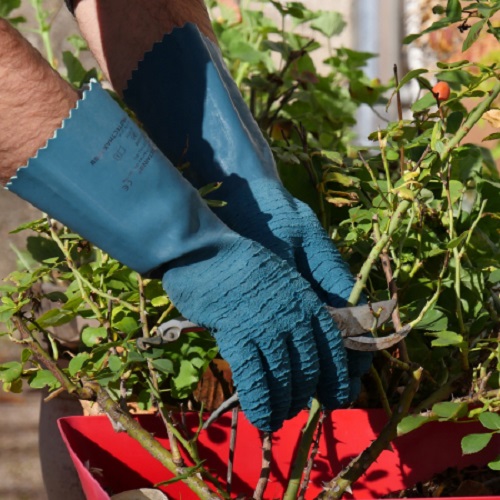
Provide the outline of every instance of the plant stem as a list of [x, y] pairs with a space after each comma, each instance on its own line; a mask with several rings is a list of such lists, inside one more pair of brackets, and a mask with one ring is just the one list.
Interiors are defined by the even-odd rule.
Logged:
[[380, 147], [381, 156], [387, 183], [387, 190], [389, 202], [389, 208], [393, 208], [393, 202], [394, 198], [393, 189], [390, 171], [386, 153], [387, 140], [382, 138], [381, 130], [378, 130], [378, 139]]
[[[154, 389], [154, 402], [158, 408], [166, 429], [169, 441], [173, 462], [178, 467], [184, 467], [185, 465], [184, 461], [178, 447], [177, 441], [173, 432], [173, 424], [169, 415], [161, 399], [157, 374], [152, 361], [149, 357], [147, 363], [151, 384]], [[140, 319], [143, 337], [150, 338], [150, 333], [147, 320], [146, 303], [144, 292], [144, 284], [142, 276], [137, 274], [139, 297], [139, 301]]]
[[38, 27], [37, 33], [38, 33], [42, 40], [44, 48], [46, 54], [46, 58], [50, 65], [55, 69], [56, 67], [56, 62], [54, 56], [50, 35], [50, 31], [51, 27], [46, 21], [47, 12], [43, 10], [42, 0], [31, 0], [32, 6], [35, 12], [35, 16], [37, 21]]
[[299, 446], [297, 455], [294, 460], [291, 474], [291, 478], [288, 485], [282, 500], [295, 500], [299, 491], [302, 475], [306, 464], [313, 439], [315, 430], [317, 428], [321, 413], [321, 406], [318, 400], [315, 397], [312, 402], [307, 423], [303, 430]]
[[370, 253], [364, 263], [359, 273], [355, 284], [352, 290], [348, 301], [351, 306], [353, 306], [357, 304], [368, 279], [371, 270], [376, 261], [398, 227], [400, 227], [401, 221], [404, 215], [411, 206], [411, 202], [407, 200], [402, 200], [393, 214], [389, 222], [388, 228], [386, 230], [380, 237], [379, 241], [374, 245]]
[[[394, 64], [393, 69], [394, 77], [395, 81], [397, 102], [397, 108], [399, 124], [401, 127], [403, 120], [403, 110], [400, 91], [399, 86], [399, 82], [398, 69], [396, 64]], [[403, 178], [405, 167], [405, 156], [404, 147], [401, 143], [400, 150], [400, 174]]]
[[311, 452], [309, 457], [301, 486], [299, 495], [298, 500], [304, 500], [310, 480], [310, 476], [314, 465], [314, 461], [319, 450], [320, 440], [322, 433], [323, 426], [323, 422], [325, 418], [325, 412], [322, 412], [317, 428], [316, 436], [314, 440]]
[[271, 469], [272, 453], [272, 433], [268, 432], [264, 432], [262, 439], [262, 462], [261, 473], [253, 496], [253, 500], [262, 500], [267, 486], [270, 473]]
[[72, 258], [70, 253], [59, 237], [53, 226], [51, 219], [47, 218], [50, 231], [51, 237], [56, 243], [64, 255], [67, 264], [73, 274], [79, 285], [80, 290], [84, 299], [95, 314], [97, 318], [102, 316], [99, 310], [91, 300], [83, 285], [87, 286], [92, 293], [100, 297], [117, 304], [121, 305], [134, 312], [139, 312], [139, 308], [117, 297], [111, 296], [105, 292], [97, 288], [85, 278], [82, 276]]
[[379, 374], [376, 369], [373, 363], [370, 367], [370, 375], [374, 381], [376, 386], [379, 397], [383, 408], [389, 418], [392, 416], [392, 411], [390, 407], [389, 401]]
[[[392, 319], [395, 330], [397, 331], [401, 330], [403, 326], [400, 318], [398, 300], [398, 288], [393, 276], [391, 264], [389, 256], [385, 247], [380, 254], [380, 258], [386, 279], [389, 291], [391, 295], [391, 299], [396, 300], [396, 306], [392, 314]], [[404, 362], [409, 363], [410, 359], [404, 338], [398, 343], [398, 347], [401, 357]], [[373, 225], [373, 234], [375, 242], [379, 241], [381, 237], [378, 222], [378, 216]]]
[[357, 457], [335, 478], [325, 486], [325, 491], [318, 496], [317, 499], [340, 499], [348, 487], [362, 475], [377, 459], [382, 452], [388, 448], [390, 442], [397, 437], [397, 427], [400, 421], [408, 414], [412, 400], [418, 389], [423, 369], [419, 368], [413, 372], [411, 378], [402, 395], [397, 409], [392, 416], [375, 441]]
[[[96, 394], [97, 400], [102, 409], [106, 412], [113, 422], [124, 428], [128, 435], [136, 441], [154, 458], [175, 475], [182, 475], [187, 473], [186, 469], [182, 467], [178, 467], [174, 462], [171, 453], [166, 449], [157, 441], [128, 414], [122, 411], [118, 404], [112, 399], [105, 389], [96, 383], [87, 383]], [[193, 492], [201, 499], [218, 500], [219, 498], [195, 473], [182, 479]]]
[[37, 340], [19, 317], [14, 316], [11, 319], [17, 329], [21, 334], [22, 339], [26, 342], [32, 352], [34, 357], [47, 369], [48, 369], [65, 389], [70, 393], [76, 392], [78, 388], [65, 374], [51, 357], [41, 346]]
[[474, 126], [493, 103], [496, 98], [500, 95], [500, 81], [495, 84], [495, 85], [491, 91], [489, 96], [478, 104], [478, 105], [469, 115], [457, 132], [450, 139], [445, 145], [440, 154], [440, 158], [443, 163], [445, 163], [451, 153], [451, 152], [470, 131], [473, 126]]

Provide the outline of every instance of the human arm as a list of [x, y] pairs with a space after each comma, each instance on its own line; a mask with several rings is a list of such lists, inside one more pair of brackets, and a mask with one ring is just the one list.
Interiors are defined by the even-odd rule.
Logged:
[[163, 36], [177, 26], [182, 26], [188, 22], [196, 24], [202, 33], [215, 42], [215, 36], [212, 30], [208, 13], [203, 0], [127, 0], [125, 8], [123, 0], [73, 0], [75, 16], [80, 29], [100, 67], [117, 92], [121, 94], [138, 63], [146, 52], [150, 50], [154, 43], [162, 40]]
[[10, 177], [15, 174], [18, 167], [24, 165], [49, 138], [74, 106], [78, 98], [78, 93], [65, 82], [46, 62], [40, 54], [5, 19], [0, 18], [0, 80], [2, 84], [0, 88], [0, 182], [5, 185]]

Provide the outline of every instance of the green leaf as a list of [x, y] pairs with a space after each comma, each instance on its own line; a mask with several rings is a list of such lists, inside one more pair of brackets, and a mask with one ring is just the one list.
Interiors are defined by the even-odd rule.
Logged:
[[151, 300], [151, 304], [155, 307], [160, 307], [167, 306], [170, 304], [170, 300], [167, 295], [163, 295], [155, 297]]
[[468, 34], [462, 46], [462, 52], [464, 52], [478, 39], [483, 28], [487, 20], [483, 19], [476, 23], [469, 29]]
[[69, 372], [72, 377], [76, 376], [81, 371], [84, 364], [86, 362], [90, 359], [90, 357], [89, 353], [83, 352], [85, 353], [80, 353], [78, 354], [70, 360], [68, 368]]
[[468, 411], [468, 407], [467, 403], [444, 402], [440, 402], [433, 405], [432, 410], [436, 415], [442, 419], [446, 419], [446, 420], [462, 418], [466, 416]]
[[462, 196], [464, 191], [464, 185], [459, 181], [453, 179], [449, 181], [449, 187], [451, 202], [453, 204], [457, 202]]
[[49, 239], [45, 237], [39, 236], [33, 237], [27, 237], [27, 249], [33, 258], [38, 262], [42, 263], [46, 260], [56, 257], [61, 260], [64, 260], [64, 256], [62, 252], [55, 241]]
[[70, 44], [74, 47], [77, 52], [77, 53], [88, 50], [88, 45], [86, 41], [80, 36], [76, 34], [71, 34], [67, 39]]
[[446, 132], [449, 134], [454, 134], [458, 131], [463, 120], [464, 114], [460, 111], [455, 111], [450, 114], [447, 118], [446, 123]]
[[19, 8], [21, 4], [21, 0], [1, 0], [0, 3], [0, 17], [5, 18], [7, 18], [11, 12], [12, 11], [17, 8]]
[[22, 350], [21, 357], [21, 361], [22, 363], [26, 363], [31, 357], [32, 356], [32, 352], [30, 349], [26, 348]]
[[495, 269], [497, 270], [492, 271], [489, 276], [488, 278], [488, 282], [492, 284], [495, 284], [500, 282], [500, 269]]
[[75, 312], [62, 309], [51, 309], [45, 313], [37, 319], [38, 325], [43, 328], [59, 326], [68, 323], [75, 318], [76, 315]]
[[69, 82], [73, 85], [78, 88], [81, 84], [87, 72], [78, 58], [74, 56], [72, 52], [68, 51], [64, 51], [62, 55], [63, 57], [63, 62], [66, 68], [67, 72], [67, 78]]
[[461, 442], [462, 454], [471, 454], [476, 453], [480, 451], [486, 447], [490, 441], [492, 437], [492, 433], [480, 433], [476, 434], [471, 434], [464, 437]]
[[91, 347], [99, 343], [102, 339], [106, 339], [108, 334], [105, 327], [86, 327], [82, 333], [82, 341], [87, 347]]
[[433, 332], [431, 335], [438, 337], [430, 343], [434, 347], [438, 347], [455, 346], [461, 344], [463, 341], [463, 336], [451, 331], [443, 331], [439, 332]]
[[442, 126], [440, 121], [437, 121], [434, 125], [431, 137], [431, 149], [435, 151], [438, 150], [436, 146], [438, 141], [441, 141], [443, 136]]
[[439, 69], [452, 69], [461, 67], [467, 65], [471, 63], [467, 60], [459, 60], [461, 61], [449, 62], [444, 62], [438, 61], [436, 64]]
[[181, 399], [188, 397], [198, 382], [201, 376], [200, 369], [195, 366], [187, 359], [182, 359], [180, 365], [180, 369], [177, 375], [172, 379], [172, 393], [173, 397]]
[[411, 106], [411, 110], [416, 113], [423, 111], [431, 107], [436, 105], [436, 101], [432, 93], [428, 91], [423, 97], [418, 100]]
[[427, 416], [417, 415], [409, 415], [411, 416], [404, 417], [398, 425], [397, 428], [397, 435], [400, 436], [408, 433], [435, 419]]
[[411, 34], [407, 36], [403, 39], [403, 44], [408, 44], [417, 39], [421, 37], [422, 35], [445, 28], [450, 24], [453, 20], [447, 17], [435, 22], [429, 27], [423, 31], [419, 33], [415, 34]]
[[461, 19], [462, 11], [460, 0], [448, 0], [446, 8], [446, 15], [450, 22], [451, 21], [458, 21]]
[[456, 87], [464, 86], [469, 87], [473, 83], [475, 78], [472, 74], [467, 71], [463, 70], [446, 70], [436, 74], [436, 79], [449, 83]]
[[466, 238], [468, 234], [467, 230], [466, 232], [464, 232], [459, 236], [449, 241], [446, 247], [449, 249], [452, 249], [458, 247]]
[[488, 467], [493, 470], [500, 471], [500, 454], [495, 460], [488, 463]]
[[434, 331], [438, 331], [445, 330], [448, 326], [448, 318], [442, 310], [434, 308], [427, 312], [427, 313], [424, 317], [414, 328], [420, 330]]
[[495, 132], [491, 134], [490, 134], [482, 139], [482, 142], [493, 140], [497, 140], [500, 139], [500, 132]]
[[400, 88], [413, 79], [423, 74], [428, 73], [428, 70], [420, 68], [418, 68], [406, 73], [399, 83], [399, 84], [396, 90], [400, 89]]
[[488, 412], [484, 412], [479, 415], [479, 419], [482, 425], [486, 428], [492, 430], [500, 430], [500, 416], [498, 413]]
[[48, 370], [38, 370], [29, 380], [29, 384], [31, 388], [37, 389], [41, 389], [48, 386], [49, 390], [53, 390], [60, 387], [61, 385], [54, 375]]
[[120, 321], [113, 322], [113, 328], [128, 335], [133, 333], [137, 331], [140, 327], [140, 326], [136, 318], [130, 316], [126, 316], [119, 320]]
[[0, 380], [7, 383], [11, 383], [22, 376], [22, 364], [18, 362], [12, 361], [10, 362], [4, 363], [0, 365]]
[[119, 357], [115, 355], [111, 355], [108, 360], [108, 364], [109, 368], [112, 372], [118, 372], [122, 369], [123, 365], [122, 361]]
[[3, 390], [6, 392], [10, 392], [14, 393], [19, 394], [23, 392], [23, 382], [22, 378], [20, 378], [8, 383], [4, 383], [3, 386]]
[[170, 374], [174, 373], [174, 366], [172, 361], [168, 359], [156, 359], [152, 361], [153, 366], [159, 371], [165, 373]]
[[328, 38], [338, 35], [343, 31], [346, 26], [346, 24], [342, 16], [339, 12], [333, 11], [319, 11], [319, 16], [315, 20], [311, 22], [310, 26], [313, 30], [318, 31], [324, 35]]

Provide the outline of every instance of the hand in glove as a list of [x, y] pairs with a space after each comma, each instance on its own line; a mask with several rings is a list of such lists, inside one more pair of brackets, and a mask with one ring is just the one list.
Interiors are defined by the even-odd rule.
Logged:
[[[218, 48], [192, 25], [187, 25], [168, 34], [148, 53], [138, 67], [124, 93], [124, 99], [135, 112], [156, 144], [175, 163], [188, 165], [184, 173], [195, 186], [200, 187], [209, 183], [222, 181], [222, 186], [214, 196], [228, 202], [226, 207], [216, 209], [215, 213], [230, 227], [245, 237], [258, 242], [285, 260], [309, 282], [321, 301], [336, 307], [345, 306], [354, 281], [345, 263], [309, 207], [290, 195], [279, 180], [272, 153], [225, 66]], [[349, 372], [351, 379], [351, 400], [356, 397], [360, 387], [359, 377], [368, 370], [372, 359], [371, 353], [349, 351]], [[328, 373], [321, 373], [318, 393], [326, 407], [333, 407]]]
[[327, 404], [332, 407], [346, 402], [349, 390], [345, 356], [339, 334], [322, 304], [307, 282], [283, 260], [259, 244], [232, 231], [209, 210], [196, 191], [178, 172], [119, 107], [95, 82], [52, 138], [10, 181], [7, 188], [59, 220], [121, 261], [141, 273], [155, 273], [162, 278], [164, 287], [183, 315], [213, 331], [222, 354], [231, 365], [243, 409], [250, 420], [262, 430], [275, 430], [307, 404], [316, 391], [320, 374]]

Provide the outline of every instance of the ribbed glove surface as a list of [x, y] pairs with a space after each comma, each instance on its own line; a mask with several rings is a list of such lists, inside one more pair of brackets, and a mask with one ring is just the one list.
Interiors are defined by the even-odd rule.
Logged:
[[[354, 283], [352, 276], [340, 255], [320, 225], [315, 215], [306, 205], [292, 197], [280, 183], [271, 151], [223, 62], [220, 51], [192, 25], [188, 25], [165, 36], [141, 62], [124, 94], [125, 101], [135, 112], [156, 144], [176, 164], [188, 165], [184, 175], [196, 186], [200, 187], [211, 182], [222, 181], [222, 186], [213, 196], [228, 202], [227, 208], [215, 209], [216, 214], [235, 231], [262, 244], [284, 259], [308, 280], [322, 301], [336, 307], [344, 306]], [[348, 351], [351, 380], [351, 398], [355, 398], [360, 388], [359, 377], [371, 366], [372, 354]], [[323, 403], [329, 407], [333, 407], [328, 381], [322, 377], [318, 390]]]
[[261, 430], [277, 430], [285, 419], [291, 417], [306, 406], [310, 397], [315, 394], [320, 375], [326, 402], [332, 408], [348, 402], [349, 384], [345, 356], [340, 337], [329, 316], [307, 282], [284, 261], [254, 242], [240, 237], [228, 245], [224, 240], [215, 256], [195, 262], [190, 258], [186, 266], [180, 261], [164, 276], [164, 286], [169, 296], [186, 317], [197, 323], [208, 326], [214, 335], [223, 357], [229, 362], [245, 414]]

